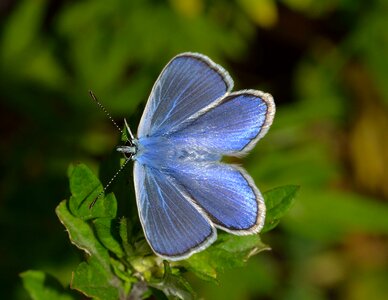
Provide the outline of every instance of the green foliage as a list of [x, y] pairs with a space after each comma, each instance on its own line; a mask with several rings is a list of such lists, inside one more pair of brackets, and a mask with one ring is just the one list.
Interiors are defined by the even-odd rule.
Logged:
[[92, 256], [88, 258], [87, 262], [82, 262], [74, 272], [71, 284], [71, 288], [79, 291], [85, 295], [94, 299], [109, 300], [119, 299], [119, 294], [124, 292], [123, 287], [120, 283], [110, 271], [108, 263], [108, 257], [106, 261], [101, 262], [98, 257]]
[[[303, 190], [303, 197], [299, 197], [294, 209], [284, 219], [285, 227], [287, 231], [296, 231], [302, 236], [323, 242], [339, 241], [347, 234], [357, 231], [383, 235], [388, 233], [388, 225], [387, 221], [388, 209], [386, 205], [374, 202], [367, 198], [356, 195], [328, 191], [319, 195], [313, 190]], [[331, 207], [332, 209], [326, 211], [325, 207]]]
[[192, 271], [200, 278], [205, 280], [216, 281], [219, 272], [224, 270], [242, 266], [252, 256], [263, 250], [269, 250], [270, 248], [261, 242], [259, 235], [239, 236], [235, 236], [228, 234], [220, 233], [216, 242], [210, 247], [204, 251], [198, 253], [187, 259], [184, 263], [188, 270]]
[[280, 221], [280, 220], [291, 207], [293, 204], [297, 193], [299, 189], [299, 186], [288, 185], [290, 186], [285, 186], [271, 190], [265, 193], [264, 196], [267, 210], [265, 223], [262, 232], [266, 232], [276, 227]]
[[[59, 200], [68, 193], [66, 171], [70, 162], [85, 161], [95, 174], [99, 168], [101, 181], [106, 183], [117, 169], [118, 159], [100, 166], [99, 162], [116, 145], [117, 135], [104, 116], [88, 99], [87, 90], [92, 89], [118, 122], [124, 116], [135, 130], [146, 99], [159, 72], [171, 57], [182, 51], [197, 51], [208, 55], [232, 74], [236, 88], [256, 88], [273, 94], [277, 107], [275, 121], [268, 134], [244, 160], [244, 165], [262, 190], [291, 183], [301, 185], [296, 203], [274, 230], [260, 236], [273, 250], [250, 258], [246, 266], [225, 268], [210, 264], [196, 272], [186, 261], [179, 265], [169, 264], [170, 273], [154, 257], [140, 230], [133, 199], [127, 199], [131, 185], [118, 184], [111, 187], [118, 201], [100, 199], [92, 211], [87, 205], [102, 189], [98, 181], [78, 179], [81, 184], [93, 184], [84, 195], [66, 203], [62, 212], [66, 220], [80, 220], [91, 228], [94, 239], [84, 240], [85, 227], [67, 229], [83, 248], [100, 254], [111, 273], [120, 283], [124, 294], [164, 296], [160, 287], [164, 274], [172, 274], [177, 290], [185, 290], [182, 272], [198, 295], [207, 299], [301, 299], [316, 300], [332, 298], [362, 299], [386, 299], [388, 278], [386, 252], [388, 229], [387, 207], [388, 117], [387, 0], [333, 0], [326, 1], [286, 0], [240, 0], [230, 1], [180, 0], [158, 1], [99, 0], [67, 1], [30, 0], [8, 1], [0, 4], [0, 116], [2, 127], [1, 149], [0, 226], [2, 237], [0, 248], [0, 293], [3, 299], [26, 299], [26, 292], [21, 289], [19, 273], [28, 268], [45, 270], [44, 280], [34, 280], [38, 297], [46, 290], [80, 299], [79, 292], [70, 293], [48, 279], [52, 273], [64, 286], [70, 282], [71, 273], [80, 262], [79, 252], [66, 240], [67, 235], [54, 212]], [[276, 218], [270, 218], [270, 206], [267, 200], [267, 219], [264, 231], [277, 224]], [[96, 274], [101, 271], [84, 251], [85, 257], [84, 275], [89, 263]], [[219, 241], [200, 255], [205, 256], [219, 246]], [[144, 274], [144, 281], [135, 278], [134, 274]], [[220, 233], [219, 240], [234, 237]], [[190, 257], [193, 266], [202, 260]], [[108, 252], [109, 260], [105, 259], [101, 252]], [[77, 279], [83, 290], [85, 281]], [[113, 200], [113, 193], [105, 196]]]
[[55, 278], [41, 271], [30, 270], [22, 273], [20, 275], [23, 281], [24, 286], [33, 300], [74, 300], [73, 296], [69, 293], [65, 291], [63, 287]]
[[[262, 243], [259, 235], [237, 236], [224, 233], [220, 233], [216, 242], [205, 250], [192, 256], [184, 261], [172, 262], [163, 261], [151, 252], [143, 237], [134, 244], [128, 232], [128, 228], [132, 226], [128, 218], [116, 219], [117, 207], [116, 198], [111, 194], [100, 198], [93, 207], [89, 208], [90, 203], [100, 194], [102, 186], [91, 170], [82, 164], [69, 167], [69, 176], [71, 195], [70, 199], [62, 201], [58, 206], [56, 210], [58, 217], [67, 230], [71, 242], [85, 253], [86, 261], [82, 262], [73, 273], [70, 287], [94, 299], [102, 299], [107, 300], [122, 299], [135, 294], [147, 295], [154, 294], [157, 289], [161, 291], [170, 299], [192, 299], [196, 297], [194, 292], [187, 280], [182, 275], [186, 272], [191, 272], [203, 280], [216, 281], [219, 273], [225, 270], [243, 266], [250, 257], [270, 247]], [[268, 204], [267, 219], [269, 223], [266, 227], [267, 231], [275, 227], [281, 217], [290, 207], [298, 187], [287, 186], [264, 193], [265, 200]], [[24, 278], [26, 289], [33, 295], [33, 290]], [[61, 296], [53, 295], [51, 299], [62, 299]], [[45, 273], [36, 273], [42, 277]]]

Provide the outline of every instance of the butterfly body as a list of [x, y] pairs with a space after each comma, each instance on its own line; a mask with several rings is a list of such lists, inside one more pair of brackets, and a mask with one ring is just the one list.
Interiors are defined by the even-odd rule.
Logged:
[[240, 167], [220, 162], [223, 156], [240, 156], [246, 154], [268, 130], [274, 116], [275, 108], [271, 95], [254, 90], [245, 90], [237, 92], [231, 92], [233, 81], [225, 70], [204, 55], [193, 53], [183, 53], [172, 59], [162, 72], [154, 86], [139, 125], [136, 140], [133, 136], [129, 141], [130, 146], [121, 146], [116, 149], [134, 161], [134, 176], [136, 197], [140, 218], [146, 238], [154, 252], [164, 258], [171, 260], [180, 260], [206, 248], [216, 239], [216, 228], [238, 235], [258, 233], [263, 226], [265, 215], [265, 207], [263, 199], [252, 178]]

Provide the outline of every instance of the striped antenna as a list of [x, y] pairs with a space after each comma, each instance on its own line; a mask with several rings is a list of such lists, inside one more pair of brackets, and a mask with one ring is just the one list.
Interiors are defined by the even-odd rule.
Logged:
[[[123, 136], [125, 136], [128, 141], [132, 144], [132, 139], [133, 141], [134, 137], [125, 119], [124, 122], [125, 120], [125, 125], [129, 134], [130, 134], [131, 140], [128, 140], [126, 133], [124, 133], [122, 129], [119, 127], [110, 114], [105, 108], [98, 100], [94, 93], [90, 90], [89, 89], [89, 93], [91, 97], [94, 101], [99, 107], [107, 116], [113, 124], [119, 131]], [[129, 157], [120, 168], [113, 176], [109, 181], [104, 187], [102, 191], [99, 194], [92, 202], [89, 206], [89, 210], [90, 209], [94, 206], [97, 201], [105, 192], [118, 175], [124, 168], [131, 159]]]
[[[119, 127], [110, 114], [105, 108], [98, 100], [94, 93], [90, 90], [89, 89], [89, 93], [91, 97], [99, 107], [107, 116], [113, 124], [119, 131], [121, 134], [126, 136], [126, 135], [120, 127]], [[132, 135], [131, 131], [130, 134]]]

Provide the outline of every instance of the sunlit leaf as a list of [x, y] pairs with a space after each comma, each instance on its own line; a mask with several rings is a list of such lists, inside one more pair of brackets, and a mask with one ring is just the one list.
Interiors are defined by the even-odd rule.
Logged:
[[107, 272], [106, 270], [94, 256], [91, 256], [87, 262], [82, 262], [77, 268], [73, 274], [71, 284], [71, 288], [79, 291], [89, 297], [93, 297], [93, 299], [110, 300], [117, 300], [119, 296], [120, 289], [119, 291], [120, 284], [119, 280], [113, 277], [111, 273]]
[[118, 235], [117, 237], [115, 229], [116, 224], [113, 219], [107, 218], [98, 218], [93, 222], [96, 232], [96, 234], [99, 240], [104, 246], [106, 248], [112, 252], [119, 257], [124, 257], [124, 252], [120, 244]]
[[108, 252], [96, 238], [92, 229], [89, 224], [81, 219], [76, 217], [71, 214], [67, 206], [67, 201], [65, 200], [60, 203], [56, 209], [56, 212], [60, 220], [65, 227], [69, 235], [71, 242], [79, 248], [83, 250], [90, 256], [95, 257], [105, 269], [105, 270], [109, 270], [109, 256]]
[[192, 256], [183, 262], [184, 266], [201, 278], [205, 280], [215, 281], [217, 277], [217, 273], [223, 270], [241, 266], [243, 266], [248, 259], [259, 252], [265, 250], [269, 250], [269, 247], [262, 243], [259, 235], [238, 236], [224, 233], [220, 233], [216, 242], [207, 249]]
[[264, 228], [262, 229], [262, 233], [268, 231], [274, 228], [278, 223], [281, 217], [285, 215], [293, 204], [297, 193], [299, 189], [299, 186], [290, 185], [276, 188], [269, 191], [263, 194], [265, 200], [266, 206], [266, 218]]
[[113, 218], [116, 216], [117, 206], [116, 200], [113, 194], [109, 194], [105, 197], [101, 196], [96, 202], [92, 208], [90, 208], [90, 204], [99, 196], [102, 190], [102, 185], [98, 179], [88, 167], [82, 164], [78, 164], [70, 167], [68, 172], [70, 183], [70, 190], [72, 195], [69, 201], [69, 208], [72, 214], [79, 217], [84, 220], [87, 220], [99, 217]]

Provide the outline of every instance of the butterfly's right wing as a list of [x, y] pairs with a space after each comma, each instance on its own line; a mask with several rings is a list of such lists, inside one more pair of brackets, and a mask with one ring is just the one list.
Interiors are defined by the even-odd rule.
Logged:
[[171, 175], [180, 185], [194, 201], [207, 215], [215, 226], [219, 228], [237, 235], [242, 235], [256, 233], [260, 231], [264, 224], [265, 214], [265, 206], [263, 198], [261, 194], [255, 185], [253, 179], [241, 168], [234, 165], [208, 161], [196, 162], [187, 161], [178, 163], [173, 166], [168, 171]]
[[244, 90], [236, 92], [230, 93], [219, 99], [181, 124], [177, 131], [170, 134], [169, 138], [176, 145], [185, 145], [186, 149], [200, 149], [214, 155], [239, 155], [244, 154], [253, 148], [257, 141], [265, 135], [273, 121], [275, 110], [275, 105], [271, 95], [255, 90]]
[[192, 254], [204, 249], [216, 239], [216, 233], [215, 229], [205, 214], [201, 212], [201, 208], [197, 207], [188, 194], [184, 192], [175, 179], [153, 168], [147, 166], [135, 161], [134, 164], [134, 178], [137, 203], [139, 215], [146, 239], [155, 253], [164, 258], [171, 260], [178, 260], [186, 258]]
[[182, 123], [202, 109], [212, 103], [232, 89], [233, 81], [227, 72], [220, 66], [216, 64], [207, 57], [201, 54], [195, 53], [182, 53], [171, 60], [163, 70], [155, 83], [150, 95], [138, 128], [138, 137], [152, 136], [166, 134], [173, 130]]

